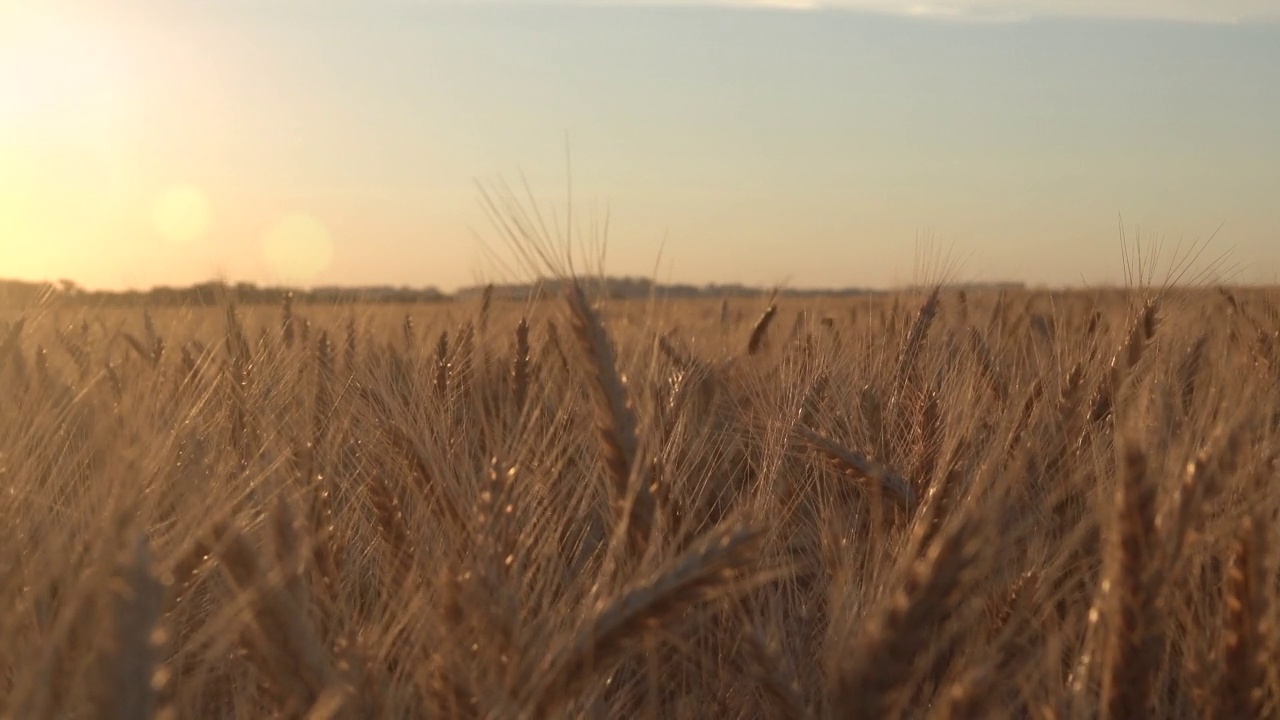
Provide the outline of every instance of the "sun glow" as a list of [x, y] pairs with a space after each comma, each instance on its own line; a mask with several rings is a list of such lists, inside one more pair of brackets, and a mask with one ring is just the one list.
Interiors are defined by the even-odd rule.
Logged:
[[0, 4], [0, 250], [5, 260], [0, 276], [57, 277], [87, 262], [83, 248], [103, 242], [110, 226], [118, 221], [125, 204], [124, 168], [119, 130], [130, 95], [130, 70], [125, 46], [104, 29], [25, 6]]
[[129, 73], [127, 52], [106, 33], [69, 20], [17, 8], [0, 10], [0, 81], [0, 127], [8, 131], [38, 130], [42, 132], [104, 130], [122, 109]]
[[281, 218], [268, 230], [263, 239], [263, 256], [269, 269], [281, 280], [288, 282], [307, 282], [312, 280], [327, 268], [333, 260], [334, 244], [330, 233], [326, 226], [313, 216], [305, 213], [292, 213]]
[[189, 244], [204, 238], [210, 227], [212, 216], [210, 205], [204, 193], [194, 186], [182, 184], [169, 187], [154, 202], [152, 213], [152, 225], [157, 234], [166, 241], [182, 244]]

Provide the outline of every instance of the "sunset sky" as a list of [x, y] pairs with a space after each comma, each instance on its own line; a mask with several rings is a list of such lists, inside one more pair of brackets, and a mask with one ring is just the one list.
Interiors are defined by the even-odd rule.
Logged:
[[73, 280], [93, 289], [182, 285], [218, 277], [262, 283], [435, 285], [445, 290], [500, 277], [476, 239], [497, 240], [481, 209], [475, 182], [526, 176], [538, 200], [564, 207], [568, 141], [576, 207], [611, 209], [608, 271], [674, 281], [829, 286], [886, 286], [912, 281], [922, 237], [949, 251], [959, 280], [1020, 280], [1057, 285], [1122, 281], [1119, 223], [1172, 251], [1220, 230], [1205, 258], [1229, 251], [1236, 282], [1280, 282], [1280, 0], [965, 0], [930, 2], [831, 0], [613, 2], [370, 0], [85, 1], [0, 0], [0, 278]]

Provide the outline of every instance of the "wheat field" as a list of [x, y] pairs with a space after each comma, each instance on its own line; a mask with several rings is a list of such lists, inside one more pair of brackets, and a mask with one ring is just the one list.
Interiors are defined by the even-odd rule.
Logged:
[[0, 310], [0, 510], [7, 536], [0, 554], [0, 714], [18, 720], [49, 718], [1246, 718], [1279, 717], [1276, 491], [1280, 408], [1280, 293], [1264, 289], [1139, 287], [1120, 291], [980, 292], [945, 287], [840, 299], [604, 300], [584, 278], [561, 295], [524, 303], [485, 297], [421, 306], [321, 306], [95, 309], [57, 302]]

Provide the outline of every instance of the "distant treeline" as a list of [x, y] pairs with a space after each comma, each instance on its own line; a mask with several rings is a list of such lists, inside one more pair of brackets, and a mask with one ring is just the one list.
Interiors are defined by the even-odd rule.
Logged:
[[[291, 294], [295, 303], [312, 304], [441, 302], [480, 296], [488, 286], [470, 286], [449, 294], [432, 287], [418, 288], [377, 286], [363, 287], [330, 286], [307, 289], [212, 281], [185, 287], [160, 286], [145, 290], [106, 291], [83, 289], [67, 279], [56, 283], [0, 280], [0, 305], [29, 305], [53, 299], [97, 306], [127, 305], [170, 306], [218, 305], [228, 301], [238, 304], [278, 304]], [[754, 297], [769, 293], [771, 289], [738, 284], [718, 285], [660, 284], [644, 278], [610, 277], [586, 281], [592, 293], [616, 299], [643, 298], [653, 295], [669, 299], [702, 298]], [[507, 284], [491, 286], [494, 299], [535, 300], [559, 295], [563, 286], [559, 280], [544, 280], [529, 284]], [[857, 288], [818, 289], [783, 289], [777, 292], [782, 297], [854, 296], [870, 294], [877, 291]], [[1021, 289], [1022, 284], [965, 285], [971, 289]]]
[[0, 305], [28, 305], [52, 299], [97, 306], [132, 305], [167, 306], [193, 306], [216, 305], [229, 301], [239, 304], [278, 304], [291, 293], [295, 302], [335, 304], [344, 303], [402, 303], [435, 302], [447, 300], [449, 296], [433, 288], [420, 289], [383, 287], [319, 287], [305, 290], [285, 287], [264, 287], [249, 283], [207, 282], [185, 287], [160, 286], [145, 290], [108, 291], [83, 289], [68, 281], [55, 283], [0, 280]]

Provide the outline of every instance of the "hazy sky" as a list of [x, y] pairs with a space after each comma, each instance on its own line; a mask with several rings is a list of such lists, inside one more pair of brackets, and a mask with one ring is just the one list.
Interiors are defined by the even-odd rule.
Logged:
[[576, 206], [611, 208], [609, 271], [622, 275], [658, 273], [663, 280], [881, 286], [910, 281], [922, 236], [962, 259], [958, 279], [1062, 284], [1115, 282], [1122, 274], [1118, 219], [1171, 250], [1223, 228], [1208, 253], [1231, 251], [1241, 281], [1280, 280], [1280, 0], [980, 0], [924, 3], [871, 0], [484, 2], [477, 0], [228, 0], [223, 2], [0, 0], [0, 278], [74, 279], [91, 288], [185, 284], [217, 276], [259, 282], [434, 285], [448, 289], [491, 275], [474, 235], [494, 240], [473, 181], [527, 176], [538, 199], [563, 207], [569, 139]]

